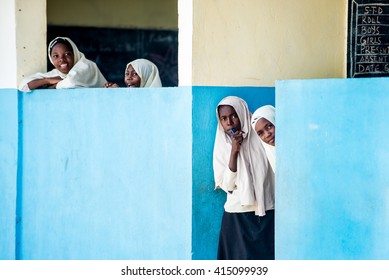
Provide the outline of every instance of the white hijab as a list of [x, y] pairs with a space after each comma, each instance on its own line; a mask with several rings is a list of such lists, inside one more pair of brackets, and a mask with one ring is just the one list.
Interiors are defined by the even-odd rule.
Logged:
[[[254, 131], [255, 131], [255, 126], [259, 119], [264, 118], [270, 122], [275, 126], [275, 109], [273, 106], [269, 105], [265, 105], [257, 109], [254, 113], [251, 120], [251, 124]], [[266, 143], [261, 139], [261, 141], [265, 149], [267, 157], [274, 172], [276, 171], [275, 154], [275, 146], [270, 145]]]
[[162, 87], [158, 69], [156, 65], [150, 61], [146, 59], [137, 59], [133, 61], [128, 63], [125, 70], [126, 72], [129, 65], [133, 65], [132, 66], [141, 79], [141, 82], [140, 87]]
[[244, 133], [237, 164], [238, 166], [236, 184], [239, 195], [241, 205], [255, 205], [256, 209], [255, 214], [261, 216], [265, 215], [265, 211], [271, 209], [274, 205], [274, 199], [273, 192], [274, 186], [273, 181], [269, 179], [268, 166], [268, 162], [266, 159], [265, 152], [257, 136], [250, 125], [251, 114], [245, 101], [238, 97], [230, 96], [221, 100], [216, 109], [216, 114], [218, 122], [216, 133], [213, 157], [214, 180], [217, 188], [221, 186], [225, 169], [228, 168], [229, 159], [232, 146], [229, 137], [225, 132], [220, 122], [218, 112], [218, 107], [222, 105], [228, 105], [234, 108], [239, 118], [241, 125], [241, 129]]
[[19, 86], [19, 90], [26, 91], [30, 91], [27, 84], [33, 80], [53, 77], [60, 76], [63, 80], [56, 84], [56, 89], [71, 88], [91, 88], [104, 87], [106, 80], [100, 71], [97, 65], [92, 61], [87, 59], [83, 53], [79, 51], [77, 47], [72, 40], [66, 37], [58, 37], [51, 41], [48, 47], [48, 56], [51, 63], [53, 63], [51, 58], [50, 51], [53, 45], [56, 43], [57, 39], [62, 39], [68, 41], [72, 47], [74, 56], [74, 64], [70, 71], [66, 74], [63, 73], [56, 69], [54, 69], [46, 73], [38, 73], [31, 75], [27, 77], [22, 80]]

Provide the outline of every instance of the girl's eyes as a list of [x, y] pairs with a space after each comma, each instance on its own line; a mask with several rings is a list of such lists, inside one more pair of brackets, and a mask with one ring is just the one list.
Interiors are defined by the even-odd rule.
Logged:
[[[67, 52], [66, 51], [65, 56], [73, 56], [73, 53], [71, 52]], [[53, 59], [58, 59], [59, 57], [59, 55], [57, 54], [55, 54], [53, 55], [52, 56]]]
[[[234, 114], [235, 115], [231, 115], [231, 119], [233, 120], [238, 119], [238, 116]], [[220, 118], [221, 121], [226, 121], [227, 119], [227, 117], [223, 116], [221, 117]]]
[[[265, 126], [265, 130], [268, 131], [273, 128], [273, 124], [269, 123]], [[261, 130], [257, 132], [258, 136], [264, 135], [262, 134], [265, 133]]]

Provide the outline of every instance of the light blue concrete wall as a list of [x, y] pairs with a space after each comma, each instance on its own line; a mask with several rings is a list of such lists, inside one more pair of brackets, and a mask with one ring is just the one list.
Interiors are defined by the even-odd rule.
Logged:
[[276, 220], [276, 259], [363, 259], [369, 260], [382, 259], [389, 259], [389, 140], [388, 106], [389, 102], [389, 78], [376, 78], [374, 79], [341, 79], [278, 81], [276, 85], [276, 98], [277, 110], [276, 125], [277, 129]]
[[193, 87], [193, 111], [192, 115], [193, 121], [193, 197], [193, 259], [216, 259], [217, 247], [223, 206], [226, 198], [225, 193], [221, 190], [214, 191], [214, 182], [213, 175], [212, 158], [215, 135], [217, 122], [216, 117], [216, 107], [220, 100], [225, 97], [231, 95], [238, 96], [244, 99], [248, 104], [249, 108], [252, 112], [262, 105], [269, 104], [274, 104], [275, 98], [275, 87]]
[[[140, 89], [44, 90], [21, 95], [19, 109], [17, 91], [1, 89], [0, 94], [0, 115], [2, 122], [0, 129], [0, 219], [0, 259], [136, 259], [215, 259], [218, 234], [225, 196], [222, 192], [213, 190], [212, 153], [216, 125], [215, 106], [226, 95], [239, 95], [247, 101], [252, 111], [261, 105], [274, 103], [274, 88], [235, 87], [183, 87], [185, 88]], [[276, 89], [277, 162], [276, 259], [388, 259], [389, 200], [389, 176], [386, 169], [389, 163], [389, 145], [385, 140], [389, 131], [386, 120], [389, 78], [370, 79], [346, 79], [278, 81]], [[15, 232], [15, 213], [23, 217]], [[18, 113], [23, 120], [18, 129]], [[23, 162], [17, 164], [18, 156]]]
[[15, 223], [16, 207], [17, 173], [18, 141], [18, 91], [14, 89], [1, 89], [0, 92], [0, 259], [15, 259]]
[[43, 90], [24, 95], [23, 106], [24, 137], [23, 142], [24, 160], [22, 216], [20, 259], [191, 259], [192, 177], [191, 88], [162, 88], [158, 89], [97, 89]]
[[[216, 124], [215, 107], [222, 98], [229, 95], [241, 96], [247, 101], [251, 111], [264, 104], [274, 104], [274, 88], [234, 87], [183, 87], [155, 89], [107, 89], [42, 90], [20, 94], [15, 90], [1, 90], [1, 116], [3, 121], [0, 132], [2, 157], [0, 175], [2, 231], [0, 237], [1, 259], [215, 259], [221, 216], [226, 195], [221, 191], [214, 191], [212, 164], [212, 155]], [[15, 227], [15, 214], [22, 217], [21, 222]]]

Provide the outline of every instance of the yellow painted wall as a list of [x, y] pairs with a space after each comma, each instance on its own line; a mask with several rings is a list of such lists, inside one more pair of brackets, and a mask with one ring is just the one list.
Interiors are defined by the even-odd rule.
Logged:
[[47, 0], [47, 21], [49, 25], [65, 25], [82, 26], [101, 27], [124, 28], [158, 29], [171, 30], [178, 30], [178, 15], [177, 0], [84, 0], [69, 0], [63, 1], [51, 0]]
[[235, 0], [193, 0], [193, 56], [192, 77], [193, 85], [231, 85], [274, 86], [275, 80], [290, 79], [333, 78], [346, 76], [347, 10], [347, 0], [341, 0]]

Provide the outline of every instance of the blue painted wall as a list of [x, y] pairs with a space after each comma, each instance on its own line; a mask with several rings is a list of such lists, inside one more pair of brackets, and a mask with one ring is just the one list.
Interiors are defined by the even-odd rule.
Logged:
[[276, 215], [276, 259], [365, 259], [369, 260], [382, 259], [389, 259], [389, 140], [388, 106], [389, 102], [389, 78], [375, 78], [373, 79], [341, 79], [280, 81], [276, 83], [277, 125], [277, 155], [276, 194], [277, 200]]
[[246, 100], [252, 112], [262, 105], [269, 104], [274, 104], [275, 98], [275, 91], [274, 87], [193, 87], [193, 110], [192, 114], [193, 122], [193, 218], [193, 259], [216, 259], [217, 245], [222, 213], [225, 200], [225, 193], [221, 190], [214, 191], [214, 186], [212, 160], [214, 142], [217, 122], [216, 117], [216, 107], [220, 100], [225, 97], [231, 95], [238, 96]]
[[[239, 95], [247, 101], [252, 111], [264, 104], [274, 104], [274, 88], [236, 87], [183, 87], [185, 88], [132, 89], [44, 90], [20, 95], [19, 104], [16, 90], [0, 89], [0, 148], [1, 154], [0, 175], [0, 259], [164, 259], [215, 259], [218, 234], [225, 196], [223, 192], [213, 190], [212, 153], [216, 125], [215, 106], [226, 95]], [[370, 79], [346, 79], [278, 81], [276, 85], [277, 126], [276, 259], [389, 259], [388, 220], [389, 180], [387, 169], [389, 162], [388, 126], [386, 121], [389, 78]], [[15, 231], [15, 214], [23, 216]], [[18, 113], [23, 122], [18, 127]]]
[[190, 108], [192, 100], [190, 88], [162, 89], [116, 89], [112, 90], [100, 89], [43, 90], [24, 95], [23, 105], [24, 137], [23, 145], [24, 161], [21, 241], [20, 258], [25, 259], [191, 259], [192, 179], [191, 145], [192, 141]]
[[[1, 164], [1, 215], [2, 219], [0, 241], [3, 259], [215, 259], [219, 230], [225, 195], [222, 191], [214, 191], [212, 164], [212, 155], [216, 124], [215, 107], [222, 98], [229, 95], [236, 95], [246, 99], [252, 111], [264, 104], [274, 104], [274, 88], [236, 87], [183, 87], [179, 88], [144, 89], [95, 89], [37, 90], [31, 93], [19, 93], [15, 90], [1, 90], [1, 116], [4, 121], [0, 131], [1, 146], [4, 151]], [[21, 222], [15, 227], [15, 214], [22, 217]], [[21, 121], [18, 132], [18, 114]], [[19, 169], [17, 169], [17, 156], [19, 156]]]
[[18, 91], [14, 89], [2, 89], [0, 92], [0, 259], [15, 259], [15, 226], [16, 204], [17, 167], [18, 145]]

